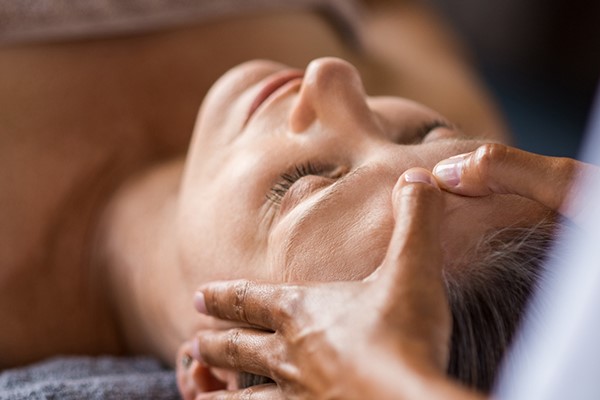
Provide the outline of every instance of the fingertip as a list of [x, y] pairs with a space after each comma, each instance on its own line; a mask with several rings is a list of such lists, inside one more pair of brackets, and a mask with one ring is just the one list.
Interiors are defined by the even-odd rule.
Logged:
[[398, 180], [392, 192], [395, 213], [399, 212], [400, 202], [401, 197], [418, 197], [427, 196], [426, 193], [429, 192], [441, 193], [440, 189], [434, 177], [431, 172], [423, 168], [415, 167], [405, 171]]
[[200, 290], [199, 290], [195, 292], [194, 297], [194, 306], [196, 310], [197, 311], [202, 314], [207, 315], [209, 314], [207, 308], [204, 293]]
[[207, 297], [209, 302], [213, 305], [215, 304], [215, 300], [233, 281], [214, 281], [203, 284], [197, 288], [194, 294], [194, 306], [197, 312], [206, 315], [210, 315], [214, 314], [215, 310], [209, 311], [207, 305]]
[[433, 174], [441, 186], [447, 188], [454, 188], [460, 185], [463, 170], [467, 161], [473, 153], [473, 152], [457, 155], [443, 160], [437, 163], [433, 170]]
[[400, 180], [400, 185], [405, 186], [406, 184], [421, 183], [427, 184], [434, 187], [438, 187], [437, 183], [431, 172], [423, 168], [410, 168], [403, 173]]
[[393, 189], [393, 198], [397, 199], [403, 188], [407, 187], [411, 187], [417, 185], [422, 185], [430, 186], [434, 188], [439, 189], [439, 187], [436, 181], [431, 172], [423, 168], [415, 167], [407, 170], [401, 175]]
[[192, 341], [191, 346], [191, 357], [202, 364], [206, 364], [205, 363], [200, 350], [200, 341], [201, 339], [199, 335]]

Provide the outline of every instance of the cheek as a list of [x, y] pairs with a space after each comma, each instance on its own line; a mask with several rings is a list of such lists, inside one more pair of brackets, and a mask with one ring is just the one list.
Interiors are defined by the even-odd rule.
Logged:
[[229, 196], [218, 196], [204, 190], [203, 196], [199, 196], [189, 201], [182, 201], [177, 227], [178, 245], [178, 250], [185, 278], [196, 286], [201, 283], [213, 280], [234, 279], [242, 278], [251, 279], [265, 279], [264, 246], [260, 240], [254, 215], [250, 215], [247, 209], [240, 209], [241, 202], [231, 201]]
[[296, 231], [285, 248], [285, 253], [279, 260], [280, 269], [275, 271], [275, 280], [294, 281], [322, 281], [355, 280], [363, 279], [378, 267], [384, 258], [391, 235], [392, 227], [391, 215], [379, 206], [366, 207], [349, 211], [341, 206], [335, 210], [326, 210], [320, 215], [316, 215]]

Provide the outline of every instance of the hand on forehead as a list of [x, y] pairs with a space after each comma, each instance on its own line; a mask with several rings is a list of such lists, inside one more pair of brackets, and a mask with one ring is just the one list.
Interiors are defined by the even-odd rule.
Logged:
[[466, 196], [485, 196], [493, 193], [502, 194], [515, 194], [538, 202], [570, 219], [576, 219], [583, 199], [578, 198], [575, 192], [575, 184], [582, 181], [587, 174], [600, 174], [600, 168], [568, 158], [542, 156], [499, 144], [486, 144], [472, 152], [455, 156], [440, 162], [434, 167], [433, 172], [437, 180], [444, 189], [454, 193]]

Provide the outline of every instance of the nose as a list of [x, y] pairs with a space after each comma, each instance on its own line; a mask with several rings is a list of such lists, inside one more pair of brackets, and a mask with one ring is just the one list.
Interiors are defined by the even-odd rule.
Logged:
[[356, 128], [356, 124], [374, 124], [372, 114], [367, 104], [365, 90], [358, 70], [351, 64], [341, 59], [328, 57], [314, 60], [307, 67], [299, 95], [289, 117], [289, 124], [292, 132], [300, 133], [305, 131], [317, 120], [326, 125], [331, 124], [346, 125], [350, 128]]

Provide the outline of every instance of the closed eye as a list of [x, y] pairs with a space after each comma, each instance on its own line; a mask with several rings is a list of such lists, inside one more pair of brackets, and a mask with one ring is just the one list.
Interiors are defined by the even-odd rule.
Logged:
[[282, 199], [292, 186], [296, 182], [304, 176], [313, 175], [318, 175], [324, 170], [311, 162], [293, 166], [293, 168], [285, 173], [281, 174], [280, 178], [271, 188], [267, 196], [268, 200], [277, 205], [281, 204]]
[[311, 161], [295, 165], [280, 176], [279, 180], [272, 186], [266, 196], [267, 200], [276, 205], [280, 205], [284, 197], [295, 183], [304, 177], [309, 176], [319, 176], [331, 179], [337, 179], [344, 175], [347, 171], [347, 169], [343, 167], [330, 164], [322, 164], [311, 162]]
[[436, 129], [441, 128], [454, 129], [454, 126], [448, 122], [440, 119], [435, 119], [426, 122], [416, 129], [413, 139], [409, 144], [419, 144], [423, 142], [427, 135]]

